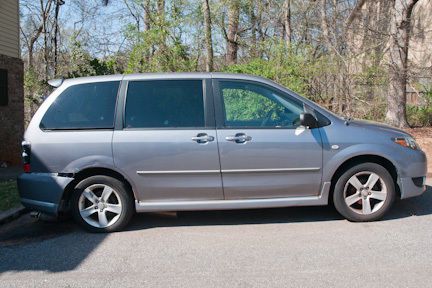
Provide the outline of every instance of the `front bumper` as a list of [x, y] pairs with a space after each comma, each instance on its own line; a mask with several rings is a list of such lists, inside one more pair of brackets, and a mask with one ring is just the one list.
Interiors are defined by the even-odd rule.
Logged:
[[399, 185], [401, 192], [401, 199], [404, 199], [413, 197], [421, 195], [425, 190], [426, 192], [426, 187], [425, 180], [426, 182], [426, 177], [422, 177], [424, 178], [423, 183], [423, 185], [418, 186], [414, 183], [413, 178], [409, 177], [405, 178], [400, 178], [399, 181]]
[[66, 187], [74, 178], [62, 177], [52, 173], [24, 173], [19, 176], [17, 180], [19, 192], [23, 206], [33, 210], [55, 215], [57, 214], [64, 191]]
[[395, 161], [394, 163], [396, 167], [398, 175], [397, 183], [400, 189], [400, 193], [401, 199], [409, 198], [421, 195], [422, 193], [426, 191], [425, 177], [427, 174], [427, 158], [425, 152], [421, 150], [414, 150], [404, 147], [400, 147], [399, 151], [392, 151], [395, 157]]

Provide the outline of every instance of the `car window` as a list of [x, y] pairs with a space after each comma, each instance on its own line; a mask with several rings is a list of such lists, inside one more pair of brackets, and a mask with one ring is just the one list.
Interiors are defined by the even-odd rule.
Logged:
[[119, 84], [119, 80], [114, 82], [100, 82], [75, 85], [68, 88], [57, 97], [45, 114], [40, 124], [41, 129], [88, 129], [113, 128], [114, 123], [114, 114]]
[[204, 113], [203, 88], [201, 80], [150, 80], [146, 81], [131, 81], [128, 85], [125, 112], [125, 128], [162, 128], [201, 127], [205, 127]]
[[304, 110], [301, 102], [290, 98], [266, 86], [248, 82], [232, 81], [219, 81], [220, 93], [222, 96], [225, 115], [225, 127], [245, 127], [292, 128], [299, 127], [300, 115]]

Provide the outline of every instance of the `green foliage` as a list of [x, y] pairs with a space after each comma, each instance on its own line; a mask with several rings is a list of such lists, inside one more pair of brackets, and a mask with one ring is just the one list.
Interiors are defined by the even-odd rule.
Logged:
[[298, 93], [307, 95], [308, 77], [308, 64], [307, 55], [294, 53], [294, 49], [288, 48], [281, 42], [272, 42], [273, 46], [270, 45], [266, 59], [258, 58], [251, 59], [243, 63], [225, 67], [223, 71], [231, 73], [241, 73], [260, 76], [273, 80], [284, 86], [285, 86]]
[[191, 58], [187, 46], [182, 43], [178, 38], [170, 41], [166, 39], [167, 35], [165, 30], [151, 29], [151, 30], [143, 32], [139, 34], [140, 42], [134, 46], [131, 52], [127, 66], [126, 73], [155, 72], [182, 72], [195, 71], [197, 61]]
[[362, 71], [354, 75], [354, 80], [360, 85], [374, 86], [387, 84], [387, 77], [386, 72], [383, 67], [377, 66], [372, 65], [367, 67]]
[[419, 127], [426, 126], [432, 126], [432, 87], [423, 87], [422, 90], [424, 90], [423, 96], [424, 100], [424, 105], [407, 105], [407, 119], [411, 126]]
[[407, 118], [410, 125], [415, 127], [430, 126], [432, 125], [432, 107], [430, 106], [421, 106], [407, 105]]
[[0, 182], [0, 199], [2, 199], [0, 202], [0, 211], [4, 211], [18, 206], [20, 204], [20, 200], [19, 195], [17, 189], [16, 181], [14, 180], [8, 180], [10, 181], [6, 181]]
[[385, 117], [386, 109], [387, 105], [385, 101], [379, 101], [375, 100], [375, 103], [372, 105], [367, 105], [364, 103], [362, 104], [366, 111], [362, 114], [361, 115], [358, 111], [357, 113], [359, 116], [360, 114], [362, 119], [374, 121], [383, 122], [385, 121]]
[[39, 81], [38, 74], [32, 69], [27, 69], [24, 73], [24, 82], [25, 100], [26, 104], [38, 104], [41, 100], [41, 96], [44, 95], [47, 90], [47, 86], [45, 82], [40, 80]]
[[124, 72], [118, 67], [115, 57], [112, 57], [105, 60], [95, 58], [91, 57], [89, 53], [83, 49], [81, 42], [75, 37], [72, 37], [71, 58], [70, 68], [68, 72], [68, 77], [71, 78], [87, 76], [107, 75]]
[[229, 121], [247, 121], [257, 119], [265, 119], [268, 114], [278, 108], [278, 105], [267, 98], [260, 95], [254, 92], [236, 89], [223, 89], [223, 94], [226, 113], [226, 119]]
[[[292, 47], [287, 47], [283, 41], [269, 41], [262, 44], [267, 52], [266, 58], [254, 58], [247, 60], [242, 63], [224, 67], [223, 71], [230, 73], [240, 73], [260, 76], [274, 81], [300, 94], [308, 95], [307, 69], [308, 55], [300, 54], [296, 53]], [[270, 119], [278, 123], [283, 122], [283, 107], [272, 101], [252, 91], [241, 91], [234, 89], [224, 89], [224, 99], [227, 108], [226, 112], [228, 121], [246, 121], [254, 119]]]

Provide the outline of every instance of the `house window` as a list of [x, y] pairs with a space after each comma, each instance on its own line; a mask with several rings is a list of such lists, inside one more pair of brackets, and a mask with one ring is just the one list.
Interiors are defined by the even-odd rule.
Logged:
[[0, 69], [0, 106], [7, 106], [8, 104], [8, 71], [4, 69]]

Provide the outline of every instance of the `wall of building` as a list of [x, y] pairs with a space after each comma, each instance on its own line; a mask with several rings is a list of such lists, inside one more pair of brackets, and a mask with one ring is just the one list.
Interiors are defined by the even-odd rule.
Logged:
[[1, 0], [0, 3], [0, 54], [5, 55], [11, 57], [20, 58], [19, 33], [19, 5], [18, 0]]
[[[0, 0], [0, 69], [7, 71], [7, 102], [0, 105], [0, 162], [2, 165], [5, 161], [8, 165], [17, 165], [21, 163], [21, 149], [20, 145], [22, 140], [24, 129], [24, 102], [23, 79], [23, 63], [20, 58], [19, 27], [19, 0]], [[6, 83], [0, 83], [2, 87]]]
[[5, 162], [9, 165], [17, 165], [21, 163], [21, 145], [24, 129], [24, 101], [23, 78], [23, 63], [21, 59], [16, 58], [3, 55], [0, 55], [0, 69], [4, 69], [8, 71], [8, 104], [5, 106], [0, 106], [0, 162]]

